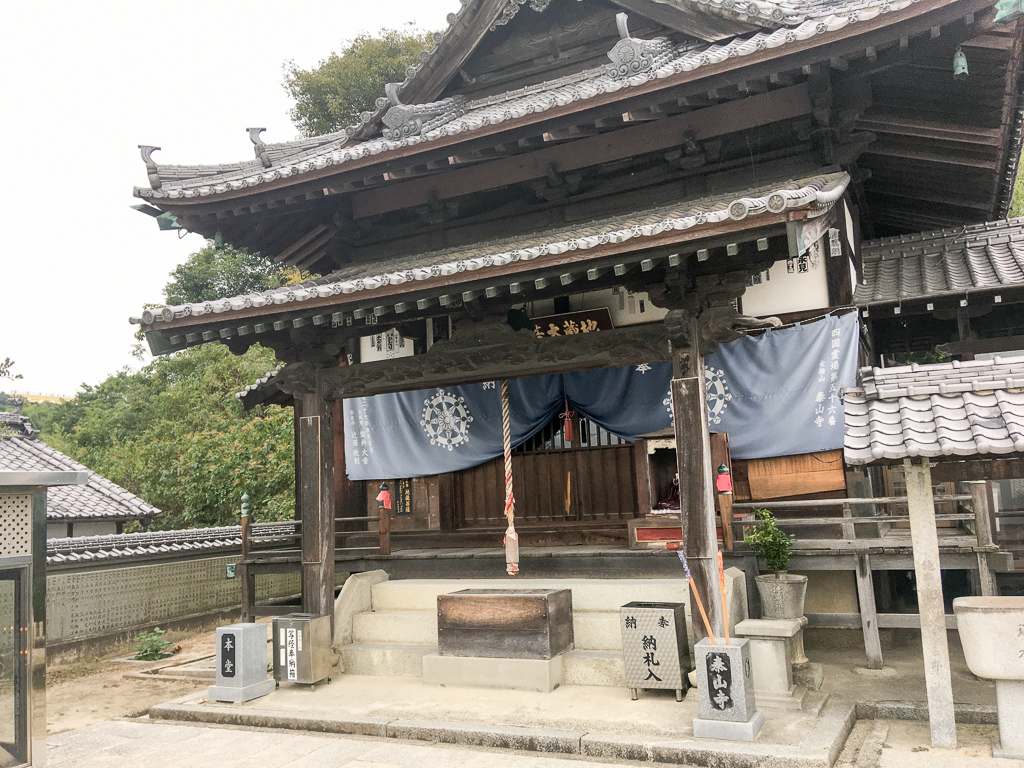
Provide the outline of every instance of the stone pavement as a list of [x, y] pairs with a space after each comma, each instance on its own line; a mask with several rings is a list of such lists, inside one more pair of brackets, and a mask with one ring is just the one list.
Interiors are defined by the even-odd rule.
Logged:
[[589, 761], [481, 748], [454, 747], [413, 744], [396, 740], [290, 731], [246, 729], [119, 720], [106, 722], [50, 736], [47, 749], [48, 768], [236, 768], [401, 768], [405, 766], [424, 768], [605, 768], [629, 764]]

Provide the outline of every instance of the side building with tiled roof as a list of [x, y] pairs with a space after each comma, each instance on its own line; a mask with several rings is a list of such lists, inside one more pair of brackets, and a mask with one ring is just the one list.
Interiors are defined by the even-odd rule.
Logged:
[[125, 523], [138, 520], [145, 528], [161, 511], [138, 497], [42, 442], [28, 418], [17, 414], [2, 412], [0, 416], [0, 471], [51, 472], [88, 471], [91, 475], [85, 485], [57, 486], [48, 490], [47, 497], [47, 539], [71, 537], [100, 536], [121, 533]]

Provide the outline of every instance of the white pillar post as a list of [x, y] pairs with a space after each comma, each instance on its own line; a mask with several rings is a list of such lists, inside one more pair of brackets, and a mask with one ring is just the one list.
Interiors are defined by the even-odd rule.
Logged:
[[930, 467], [927, 459], [917, 459], [918, 464], [907, 458], [904, 463], [922, 639], [922, 646], [932, 746], [936, 748], [956, 748], [957, 742], [944, 605], [942, 592], [940, 564]]

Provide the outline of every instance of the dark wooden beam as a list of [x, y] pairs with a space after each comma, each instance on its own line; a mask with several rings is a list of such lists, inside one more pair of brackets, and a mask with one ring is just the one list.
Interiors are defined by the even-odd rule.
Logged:
[[968, 460], [939, 460], [932, 469], [932, 477], [935, 482], [970, 481], [985, 480], [1009, 480], [1024, 477], [1024, 457], [1015, 454], [1002, 458], [988, 458], [984, 459], [972, 457]]
[[1017, 335], [993, 338], [975, 338], [946, 343], [936, 347], [937, 352], [952, 356], [970, 355], [970, 360], [977, 354], [1024, 350], [1024, 336]]
[[313, 389], [298, 396], [302, 403], [302, 415], [299, 419], [299, 469], [302, 484], [301, 573], [303, 611], [310, 613], [331, 616], [333, 634], [333, 617], [335, 566], [335, 510], [334, 403], [325, 399], [323, 388], [314, 384]]
[[423, 355], [335, 368], [316, 370], [306, 362], [287, 366], [278, 374], [281, 390], [299, 395], [320, 382], [334, 398], [356, 397], [478, 382], [665, 361], [669, 353], [665, 326], [660, 323], [554, 338], [538, 338], [530, 330], [514, 331], [501, 316], [482, 323], [468, 323], [457, 329], [450, 340], [437, 342]]
[[812, 111], [806, 85], [802, 84], [627, 128], [610, 133], [581, 139], [521, 155], [491, 161], [429, 177], [395, 183], [352, 195], [353, 217], [359, 218], [402, 209], [425, 203], [431, 199], [448, 199], [545, 177], [553, 166], [560, 173], [634, 157], [639, 152], [648, 153], [677, 147], [689, 141], [699, 141], [801, 116]]

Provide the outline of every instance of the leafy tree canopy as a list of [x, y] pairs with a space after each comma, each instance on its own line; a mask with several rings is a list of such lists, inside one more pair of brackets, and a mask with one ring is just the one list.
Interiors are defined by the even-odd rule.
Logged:
[[228, 245], [218, 248], [209, 240], [205, 247], [190, 256], [186, 261], [171, 272], [172, 280], [165, 286], [164, 293], [167, 304], [195, 303], [262, 291], [298, 281], [302, 277], [295, 269], [284, 269], [258, 255]]
[[304, 136], [314, 136], [334, 132], [357, 122], [361, 112], [372, 109], [376, 98], [383, 96], [385, 83], [405, 81], [405, 69], [417, 60], [420, 53], [434, 46], [431, 35], [418, 30], [403, 31], [392, 29], [383, 29], [375, 35], [361, 35], [345, 43], [340, 53], [334, 53], [314, 68], [305, 71], [290, 61], [285, 66], [285, 88], [295, 101], [295, 106], [290, 112], [292, 121]]
[[272, 351], [255, 346], [242, 356], [233, 356], [225, 346], [211, 343], [157, 359], [137, 372], [121, 371], [97, 385], [84, 385], [73, 400], [49, 407], [38, 425], [43, 441], [162, 509], [166, 515], [154, 525], [164, 529], [236, 524], [242, 492], [249, 492], [258, 520], [287, 519], [293, 512], [293, 448], [291, 412], [273, 405], [244, 414], [233, 394], [278, 365]]

